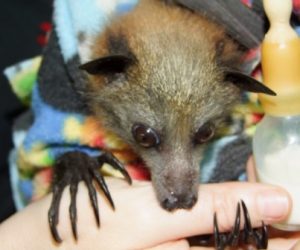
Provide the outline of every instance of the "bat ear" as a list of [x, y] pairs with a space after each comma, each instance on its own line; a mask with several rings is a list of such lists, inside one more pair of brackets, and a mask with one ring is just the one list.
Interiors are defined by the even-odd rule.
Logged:
[[102, 57], [86, 63], [79, 66], [79, 69], [84, 70], [88, 73], [94, 75], [98, 74], [102, 74], [106, 75], [108, 74], [125, 73], [128, 67], [134, 63], [134, 59], [130, 57], [122, 55], [109, 55], [111, 56]]
[[225, 80], [232, 83], [238, 87], [239, 88], [246, 91], [257, 93], [263, 93], [269, 95], [276, 96], [276, 93], [272, 90], [260, 82], [253, 78], [249, 76], [238, 71], [230, 70], [225, 72]]

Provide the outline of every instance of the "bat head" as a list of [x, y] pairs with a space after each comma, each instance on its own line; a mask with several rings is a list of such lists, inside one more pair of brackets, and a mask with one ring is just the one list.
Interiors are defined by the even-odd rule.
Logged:
[[168, 210], [180, 208], [191, 208], [197, 200], [199, 174], [199, 163], [202, 157], [202, 152], [205, 144], [215, 136], [221, 128], [224, 121], [228, 116], [234, 104], [239, 101], [241, 89], [245, 84], [247, 90], [260, 92], [265, 87], [253, 79], [237, 71], [241, 54], [237, 47], [225, 34], [221, 28], [208, 20], [184, 10], [156, 3], [146, 7], [142, 6], [113, 24], [101, 35], [97, 38], [93, 50], [94, 59], [80, 67], [89, 74], [88, 88], [89, 104], [95, 115], [104, 122], [108, 129], [117, 134], [134, 149], [143, 160], [151, 172], [152, 180], [158, 199], [162, 207]]

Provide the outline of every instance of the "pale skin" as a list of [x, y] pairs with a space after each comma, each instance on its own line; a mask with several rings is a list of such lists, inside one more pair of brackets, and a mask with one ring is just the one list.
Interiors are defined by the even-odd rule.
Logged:
[[[201, 185], [199, 189], [199, 198], [197, 203], [191, 211], [181, 210], [171, 213], [167, 212], [160, 208], [150, 182], [135, 182], [130, 186], [120, 179], [106, 179], [116, 206], [116, 211], [112, 210], [102, 194], [98, 191], [98, 199], [101, 222], [101, 228], [97, 229], [86, 189], [83, 184], [80, 185], [77, 198], [78, 216], [78, 227], [79, 241], [75, 241], [72, 236], [68, 212], [69, 200], [69, 191], [65, 190], [61, 205], [58, 229], [64, 243], [58, 245], [52, 240], [47, 221], [47, 212], [51, 199], [51, 195], [29, 206], [4, 222], [0, 225], [0, 236], [1, 248], [8, 250], [22, 249], [26, 250], [55, 249], [81, 249], [90, 250], [99, 249], [122, 250], [128, 249], [167, 250], [186, 250], [190, 249], [197, 250], [208, 250], [214, 248], [189, 247], [185, 238], [192, 235], [212, 233], [213, 229], [213, 213], [217, 211], [220, 230], [226, 230], [230, 229], [234, 221], [237, 202], [243, 199], [247, 205], [254, 226], [260, 226], [263, 219], [266, 223], [278, 222], [284, 219], [291, 208], [291, 202], [287, 193], [282, 188], [253, 183], [230, 183]], [[275, 232], [274, 236], [269, 242], [269, 250], [300, 249], [297, 244], [300, 237], [300, 233], [281, 233]], [[249, 161], [248, 167], [251, 173], [253, 164]], [[270, 197], [265, 200], [261, 197]]]

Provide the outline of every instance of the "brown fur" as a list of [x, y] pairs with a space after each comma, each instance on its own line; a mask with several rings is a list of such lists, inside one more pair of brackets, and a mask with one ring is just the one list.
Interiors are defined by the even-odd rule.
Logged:
[[[142, 158], [151, 171], [153, 183], [159, 200], [166, 209], [164, 202], [175, 195], [180, 201], [175, 208], [189, 208], [194, 204], [197, 194], [199, 167], [202, 151], [202, 146], [193, 144], [193, 138], [198, 129], [207, 122], [211, 122], [217, 127], [239, 97], [239, 90], [233, 85], [224, 81], [224, 67], [237, 67], [239, 62], [240, 54], [234, 42], [225, 35], [224, 30], [209, 20], [180, 7], [167, 5], [157, 0], [142, 0], [132, 12], [113, 21], [104, 33], [100, 34], [97, 38], [92, 49], [93, 59], [116, 54], [125, 55], [134, 58], [134, 64], [129, 67], [124, 74], [90, 76], [89, 86], [90, 104], [96, 116], [111, 130], [123, 138]], [[145, 124], [155, 129], [161, 137], [162, 144], [157, 148], [146, 149], [138, 145], [133, 138], [131, 131], [132, 125], [137, 122]]]

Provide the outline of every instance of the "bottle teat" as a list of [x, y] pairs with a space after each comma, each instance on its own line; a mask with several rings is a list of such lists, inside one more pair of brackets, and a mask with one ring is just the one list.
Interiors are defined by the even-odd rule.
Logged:
[[291, 26], [290, 23], [290, 19], [292, 11], [292, 0], [263, 0], [264, 8], [270, 22], [270, 28], [265, 37], [265, 41], [276, 42], [282, 41], [286, 41], [297, 37], [297, 34]]
[[292, 10], [292, 2], [289, 0], [281, 1], [283, 0], [265, 0], [263, 1], [264, 7], [264, 9], [268, 17], [270, 22], [273, 23], [280, 22], [284, 22], [289, 23], [290, 17]]
[[290, 18], [292, 10], [292, 0], [264, 0], [264, 7], [271, 24], [269, 29], [262, 44], [262, 62], [263, 78], [264, 84], [277, 93], [277, 96], [273, 97], [260, 94], [259, 98], [263, 106], [265, 113], [277, 116], [282, 116], [300, 114], [300, 39], [290, 24]]

